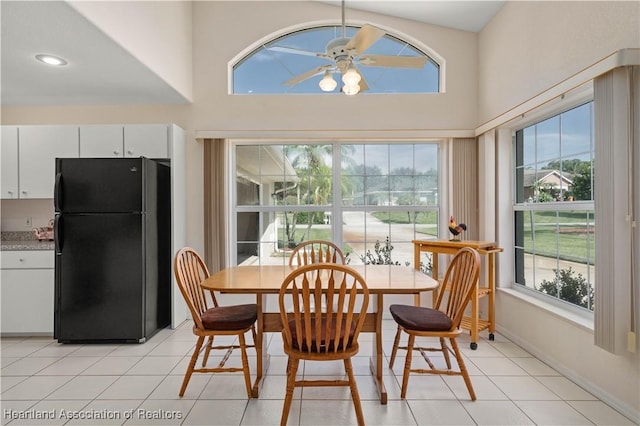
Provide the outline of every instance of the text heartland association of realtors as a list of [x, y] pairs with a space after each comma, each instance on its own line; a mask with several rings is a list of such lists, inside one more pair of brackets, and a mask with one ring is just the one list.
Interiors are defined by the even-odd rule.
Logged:
[[66, 409], [38, 410], [33, 409], [25, 410], [3, 409], [3, 420], [51, 420], [55, 419], [70, 420], [115, 420], [122, 419], [127, 420], [133, 418], [147, 420], [170, 420], [183, 418], [183, 413], [179, 411], [162, 409], [156, 410], [134, 409], [122, 411], [108, 410], [64, 410]]

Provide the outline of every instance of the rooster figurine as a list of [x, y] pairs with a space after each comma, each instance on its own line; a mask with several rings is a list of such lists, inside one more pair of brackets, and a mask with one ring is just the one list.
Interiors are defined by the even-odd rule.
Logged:
[[449, 227], [450, 232], [452, 233], [454, 237], [451, 241], [458, 241], [461, 239], [457, 236], [459, 236], [462, 232], [467, 230], [467, 226], [463, 223], [457, 224], [453, 216], [450, 216]]

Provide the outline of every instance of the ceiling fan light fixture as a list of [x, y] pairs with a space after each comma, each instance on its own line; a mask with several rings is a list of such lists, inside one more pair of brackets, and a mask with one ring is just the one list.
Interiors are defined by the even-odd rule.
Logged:
[[343, 75], [342, 80], [345, 84], [346, 85], [351, 86], [358, 85], [361, 79], [360, 75], [352, 64], [351, 64]]
[[326, 70], [323, 77], [319, 83], [319, 87], [320, 87], [322, 91], [329, 92], [334, 91], [337, 86], [337, 82], [334, 80], [332, 72], [330, 70]]
[[352, 96], [358, 94], [360, 90], [360, 86], [357, 84], [345, 84], [343, 87], [343, 91], [345, 95]]
[[47, 54], [39, 54], [35, 55], [36, 60], [37, 60], [46, 64], [54, 66], [63, 66], [67, 65], [68, 62], [62, 58], [55, 56]]

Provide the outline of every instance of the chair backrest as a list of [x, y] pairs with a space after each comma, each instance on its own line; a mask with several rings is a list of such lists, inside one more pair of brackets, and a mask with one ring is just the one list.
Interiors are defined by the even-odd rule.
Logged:
[[458, 328], [464, 315], [466, 307], [472, 296], [477, 290], [479, 276], [480, 262], [480, 257], [477, 251], [471, 248], [466, 247], [459, 250], [454, 257], [448, 267], [441, 285], [441, 289], [447, 289], [450, 291], [440, 291], [436, 304], [436, 309], [442, 310], [441, 303], [443, 299], [444, 293], [448, 293], [447, 305], [444, 311], [452, 320], [452, 329]]
[[[195, 324], [199, 328], [204, 328], [201, 319], [202, 314], [208, 309], [208, 304], [205, 291], [200, 285], [204, 280], [210, 276], [208, 269], [206, 265], [198, 253], [192, 247], [184, 247], [177, 252], [174, 261], [174, 270], [177, 283], [188, 307], [190, 311]], [[217, 301], [213, 292], [209, 292], [211, 296], [214, 306], [218, 306]]]
[[295, 247], [289, 258], [289, 266], [300, 265], [305, 265], [317, 263], [330, 263], [345, 264], [345, 257], [342, 251], [337, 245], [330, 241], [322, 240], [307, 240], [309, 241], [302, 242]]
[[[279, 306], [285, 340], [288, 345], [304, 352], [313, 353], [332, 353], [344, 351], [356, 343], [364, 322], [369, 300], [369, 292], [364, 279], [360, 274], [348, 266], [329, 263], [316, 263], [297, 268], [285, 278], [279, 292]], [[326, 298], [326, 307], [321, 301]]]

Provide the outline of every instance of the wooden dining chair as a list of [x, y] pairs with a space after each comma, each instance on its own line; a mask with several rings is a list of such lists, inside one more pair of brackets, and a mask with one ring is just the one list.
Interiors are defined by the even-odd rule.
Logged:
[[[395, 304], [390, 306], [391, 315], [398, 325], [390, 360], [390, 368], [392, 368], [399, 348], [407, 351], [405, 362], [401, 392], [401, 399], [406, 397], [408, 382], [410, 373], [420, 373], [452, 375], [459, 375], [463, 377], [471, 398], [475, 401], [476, 397], [472, 384], [457, 343], [456, 339], [462, 332], [460, 325], [466, 308], [477, 289], [480, 264], [480, 257], [477, 251], [471, 248], [462, 248], [457, 252], [449, 266], [442, 281], [436, 304], [434, 308]], [[437, 369], [425, 352], [443, 352], [447, 369]], [[426, 369], [411, 369], [413, 351], [420, 352], [430, 368]], [[415, 346], [415, 337], [430, 337], [439, 339], [440, 347], [429, 347]], [[407, 346], [399, 346], [400, 336], [403, 331], [408, 334], [408, 341]], [[453, 371], [449, 355], [451, 351], [455, 356], [459, 369]], [[443, 301], [445, 293], [449, 295], [445, 305]], [[447, 344], [446, 339], [450, 341], [451, 349]]]
[[[192, 316], [193, 322], [193, 332], [198, 338], [179, 393], [180, 398], [184, 395], [186, 388], [193, 373], [244, 372], [247, 395], [251, 398], [251, 388], [250, 371], [246, 348], [255, 347], [256, 337], [255, 324], [257, 320], [257, 304], [251, 304], [224, 306], [220, 306], [213, 291], [205, 292], [201, 285], [204, 280], [209, 277], [209, 271], [199, 254], [192, 247], [184, 247], [177, 252], [174, 262], [175, 275], [178, 285]], [[211, 350], [227, 350], [217, 368], [205, 368]], [[242, 368], [232, 367], [224, 367], [226, 362], [234, 349], [240, 348]], [[218, 336], [232, 336], [237, 335], [239, 345], [232, 344], [213, 346], [214, 338]], [[208, 340], [202, 362], [202, 368], [194, 368], [207, 336]], [[248, 330], [252, 332], [254, 345], [246, 345], [245, 335]], [[212, 307], [209, 307], [206, 292], [210, 296]]]
[[297, 245], [293, 250], [289, 258], [289, 265], [291, 266], [306, 265], [314, 263], [330, 263], [345, 264], [346, 259], [343, 252], [337, 245], [330, 241], [322, 240], [308, 240]]
[[[351, 358], [359, 352], [358, 337], [364, 322], [369, 300], [369, 292], [364, 279], [360, 274], [348, 266], [330, 263], [316, 263], [297, 268], [285, 278], [279, 292], [279, 307], [283, 328], [282, 332], [283, 336], [284, 351], [289, 357], [287, 368], [287, 385], [284, 405], [281, 418], [281, 425], [286, 425], [295, 387], [318, 386], [348, 386], [350, 389], [358, 424], [364, 426], [364, 418], [352, 366]], [[328, 361], [343, 360], [347, 380], [295, 380], [300, 360], [315, 361]], [[327, 306], [324, 312], [319, 305], [312, 308], [312, 304], [320, 305], [323, 294], [327, 300]], [[285, 307], [293, 306], [292, 312]]]

